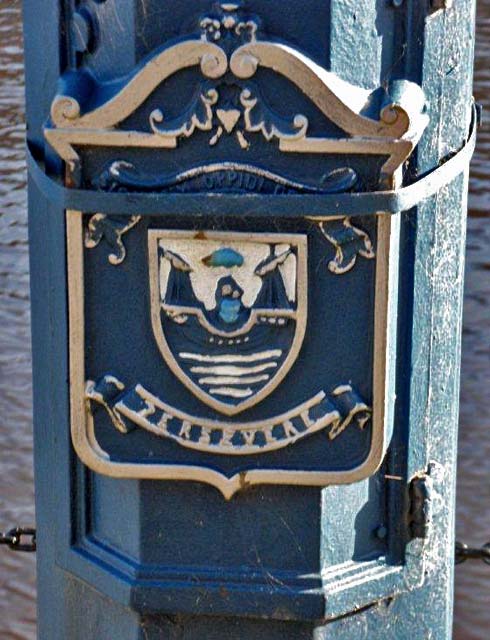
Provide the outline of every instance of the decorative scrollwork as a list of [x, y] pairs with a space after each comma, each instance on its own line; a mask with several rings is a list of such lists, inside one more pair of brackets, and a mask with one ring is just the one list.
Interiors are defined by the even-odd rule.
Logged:
[[213, 128], [213, 107], [217, 103], [219, 95], [215, 89], [209, 89], [204, 93], [200, 93], [193, 101], [191, 105], [182, 116], [175, 121], [171, 122], [165, 127], [161, 126], [164, 121], [164, 117], [163, 112], [159, 109], [154, 110], [150, 115], [150, 125], [154, 133], [162, 136], [174, 138], [182, 136], [189, 138], [196, 130], [209, 131]]
[[282, 140], [288, 139], [293, 140], [297, 140], [306, 136], [309, 123], [307, 118], [303, 115], [297, 114], [294, 118], [292, 123], [280, 118], [276, 115], [265, 105], [264, 101], [254, 96], [252, 92], [248, 87], [241, 92], [240, 101], [244, 109], [245, 132], [260, 132], [268, 142], [275, 138]]
[[150, 115], [150, 127], [156, 135], [171, 139], [182, 137], [190, 138], [196, 131], [215, 131], [209, 141], [210, 146], [216, 145], [222, 136], [234, 133], [241, 148], [247, 149], [250, 145], [245, 133], [260, 133], [265, 140], [295, 141], [305, 137], [308, 129], [308, 120], [304, 115], [296, 114], [291, 122], [273, 112], [255, 87], [226, 86], [226, 99], [221, 100], [219, 90], [205, 87], [194, 97], [191, 104], [179, 118], [166, 123], [162, 109], [155, 109]]
[[245, 14], [240, 2], [233, 3], [220, 3], [216, 5], [212, 11], [202, 18], [200, 22], [201, 34], [202, 39], [212, 42], [217, 42], [221, 40], [233, 43], [238, 46], [246, 42], [252, 42], [256, 40], [256, 35], [259, 25], [258, 17]]
[[120, 216], [107, 216], [106, 214], [96, 213], [89, 219], [85, 237], [85, 247], [89, 249], [95, 248], [100, 242], [104, 238], [112, 250], [108, 258], [109, 262], [113, 265], [118, 265], [122, 263], [126, 256], [126, 248], [122, 240], [122, 236], [135, 226], [142, 216], [134, 215], [130, 217]]
[[[363, 430], [371, 419], [372, 409], [351, 385], [340, 385], [328, 394], [322, 391], [288, 412], [259, 422], [232, 423], [216, 420], [212, 421], [186, 414], [153, 395], [140, 384], [128, 388], [113, 375], [107, 375], [97, 381], [86, 381], [86, 399], [97, 404], [87, 409], [92, 412], [98, 404], [106, 410], [115, 428], [122, 434], [126, 434], [138, 427], [142, 428], [156, 436], [170, 439], [188, 449], [226, 455], [246, 455], [261, 454], [282, 449], [324, 430], [328, 439], [334, 442], [349, 426]], [[293, 422], [302, 425], [298, 429]]]
[[335, 247], [335, 257], [328, 262], [328, 267], [331, 272], [337, 275], [345, 274], [355, 266], [358, 256], [362, 256], [366, 259], [374, 259], [376, 255], [371, 240], [366, 232], [351, 224], [351, 219], [347, 217], [341, 220], [337, 220], [319, 223], [319, 227], [323, 235]]
[[233, 162], [212, 163], [198, 166], [181, 172], [165, 175], [159, 171], [151, 173], [123, 160], [116, 160], [107, 165], [93, 183], [97, 189], [108, 191], [194, 192], [215, 190], [225, 193], [270, 193], [274, 194], [295, 193], [323, 194], [332, 193], [345, 193], [355, 188], [358, 183], [358, 174], [351, 167], [340, 167], [324, 174], [317, 184], [298, 181], [286, 175], [282, 175], [253, 165]]
[[67, 123], [65, 121], [76, 121], [80, 116], [81, 110], [79, 102], [74, 97], [68, 96], [58, 96], [51, 105], [51, 118], [54, 124], [61, 126]]

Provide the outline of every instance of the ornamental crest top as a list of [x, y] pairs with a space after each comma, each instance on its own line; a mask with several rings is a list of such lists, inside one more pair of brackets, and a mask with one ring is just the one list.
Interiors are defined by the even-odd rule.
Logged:
[[[413, 150], [427, 122], [424, 107], [425, 99], [419, 86], [406, 81], [394, 82], [387, 90], [379, 88], [373, 91], [352, 85], [325, 69], [301, 51], [285, 43], [267, 39], [257, 17], [251, 15], [238, 3], [219, 3], [198, 20], [198, 32], [176, 40], [157, 50], [128, 77], [116, 82], [99, 82], [82, 71], [62, 77], [60, 92], [52, 103], [50, 120], [45, 129], [46, 139], [67, 164], [71, 184], [95, 184], [96, 178], [87, 174], [84, 158], [88, 149], [125, 149], [125, 158], [116, 158], [140, 173], [135, 150], [153, 149], [165, 164], [165, 151], [184, 154], [186, 139], [197, 137], [202, 141], [200, 152], [215, 163], [229, 160], [230, 153], [222, 148], [225, 141], [233, 141], [232, 153], [248, 152], [253, 145], [257, 147], [257, 159], [263, 155], [260, 144], [271, 143], [280, 154], [308, 154], [318, 165], [321, 158], [337, 156], [365, 156], [382, 159], [375, 182], [385, 187], [393, 186], [394, 174]], [[195, 72], [194, 96], [189, 99], [166, 90], [170, 78], [190, 68]], [[264, 81], [263, 69], [282, 82], [288, 81], [295, 98], [281, 103], [274, 99]], [[239, 156], [238, 165], [250, 164], [250, 154]], [[135, 181], [134, 188], [141, 187], [141, 181]], [[181, 166], [189, 161], [178, 159]]]

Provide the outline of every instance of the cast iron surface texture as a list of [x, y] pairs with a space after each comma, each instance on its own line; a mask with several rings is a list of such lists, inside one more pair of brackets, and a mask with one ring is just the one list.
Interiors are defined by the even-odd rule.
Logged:
[[[325, 605], [317, 576], [326, 560], [349, 561], [366, 538], [366, 524], [387, 514], [378, 505], [385, 481], [374, 479], [349, 487], [318, 489], [258, 488], [228, 504], [213, 489], [200, 486], [96, 479], [82, 469], [71, 451], [68, 420], [66, 280], [63, 211], [54, 209], [31, 185], [30, 218], [33, 326], [39, 582], [39, 637], [43, 640], [58, 638], [200, 638], [358, 638], [401, 639], [450, 638], [453, 540], [454, 478], [464, 234], [465, 176], [402, 219], [401, 301], [399, 319], [400, 351], [405, 357], [399, 364], [399, 395], [395, 467], [407, 477], [432, 465], [438, 500], [433, 526], [426, 544], [412, 546], [413, 553], [426, 553], [425, 585], [324, 625]], [[468, 130], [471, 86], [473, 3], [461, 1], [453, 11], [436, 13], [427, 19], [428, 6], [372, 7], [333, 2], [329, 5], [312, 2], [309, 12], [292, 3], [268, 14], [280, 35], [284, 33], [341, 76], [357, 84], [376, 87], [392, 73], [422, 83], [428, 99], [431, 123], [419, 147], [417, 164], [420, 171], [430, 170], [442, 157], [461, 146]], [[76, 574], [88, 564], [83, 549], [75, 557], [69, 544], [98, 522], [100, 531], [108, 527], [126, 556], [141, 559], [156, 553], [162, 534], [175, 537], [177, 563], [187, 554], [186, 527], [198, 528], [207, 519], [201, 539], [204, 556], [221, 552], [218, 538], [227, 536], [230, 512], [242, 531], [236, 538], [235, 560], [255, 549], [255, 568], [262, 576], [286, 556], [313, 579], [308, 589], [283, 594], [272, 572], [266, 597], [252, 588], [249, 598], [234, 598], [231, 590], [194, 589], [190, 599], [182, 585], [169, 585], [170, 603], [166, 605], [157, 584], [131, 590], [132, 580], [119, 575], [116, 559], [110, 567], [90, 561], [89, 575], [100, 585], [97, 592], [65, 570], [69, 557]], [[25, 0], [28, 134], [30, 142], [42, 146], [42, 129], [60, 71], [65, 67], [64, 40], [64, 12], [54, 0], [42, 4]], [[130, 2], [117, 4], [119, 21], [111, 20], [112, 3], [106, 2], [99, 7], [101, 23], [108, 33], [101, 73], [128, 71], [141, 54], [167, 38], [174, 27], [183, 24], [189, 3], [181, 3], [160, 23], [162, 8], [149, 2], [136, 9]], [[87, 486], [99, 499], [99, 510], [86, 510], [82, 496]], [[391, 503], [389, 527], [402, 530], [401, 507]], [[167, 531], [168, 514], [180, 514], [185, 526]], [[346, 608], [355, 611], [359, 604], [347, 588], [342, 595]], [[250, 617], [239, 620], [227, 615], [227, 607]], [[121, 27], [128, 45], [121, 54]], [[167, 607], [165, 617], [150, 611]], [[211, 577], [219, 584], [219, 570]], [[138, 613], [120, 603], [133, 604]], [[310, 619], [301, 623], [290, 618]]]

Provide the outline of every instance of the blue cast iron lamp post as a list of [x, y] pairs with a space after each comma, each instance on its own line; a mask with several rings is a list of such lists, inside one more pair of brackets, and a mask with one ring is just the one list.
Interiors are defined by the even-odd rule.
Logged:
[[426, 3], [277, 2], [217, 3], [182, 1], [167, 7], [156, 1], [24, 1], [26, 60], [38, 539], [39, 639], [165, 639], [409, 639], [451, 638], [454, 483], [467, 169], [474, 142], [475, 114], [470, 100], [474, 3], [466, 0], [439, 9]]

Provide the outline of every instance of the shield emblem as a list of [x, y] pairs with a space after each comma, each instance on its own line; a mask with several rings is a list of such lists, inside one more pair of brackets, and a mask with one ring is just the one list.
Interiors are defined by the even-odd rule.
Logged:
[[152, 325], [155, 337], [165, 362], [186, 387], [203, 402], [226, 415], [234, 415], [256, 404], [270, 394], [285, 377], [298, 356], [305, 334], [307, 310], [307, 242], [305, 234], [277, 234], [149, 230], [149, 252]]

